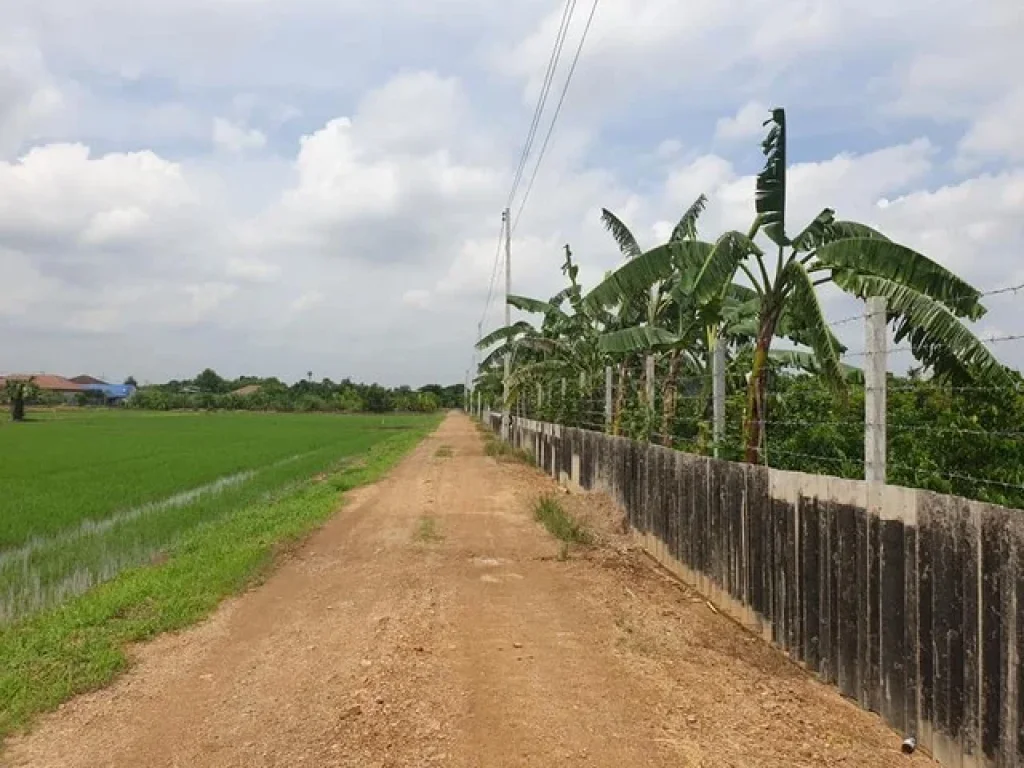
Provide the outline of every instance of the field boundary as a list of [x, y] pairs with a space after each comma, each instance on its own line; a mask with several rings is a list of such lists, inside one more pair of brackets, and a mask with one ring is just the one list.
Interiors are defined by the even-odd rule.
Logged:
[[129, 645], [197, 623], [214, 611], [223, 599], [257, 584], [273, 569], [280, 553], [294, 548], [342, 507], [346, 491], [378, 481], [439, 425], [440, 415], [419, 426], [395, 432], [338, 469], [295, 484], [278, 495], [197, 527], [182, 538], [161, 562], [126, 570], [107, 582], [55, 608], [0, 629], [0, 656], [5, 662], [0, 669], [0, 738], [28, 725], [34, 715], [52, 709], [70, 697], [107, 685], [130, 666], [127, 651]]

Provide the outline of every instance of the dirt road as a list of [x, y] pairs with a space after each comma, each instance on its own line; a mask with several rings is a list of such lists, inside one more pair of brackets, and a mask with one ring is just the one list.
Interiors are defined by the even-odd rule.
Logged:
[[533, 469], [488, 458], [476, 429], [465, 416], [453, 415], [386, 479], [355, 494], [341, 512], [258, 588], [224, 605], [210, 620], [192, 630], [141, 646], [134, 669], [105, 691], [80, 697], [40, 721], [31, 734], [10, 740], [0, 764], [43, 767], [410, 766], [673, 766], [930, 766], [924, 757], [904, 758], [898, 736], [711, 609], [704, 601], [655, 570], [609, 527], [610, 507], [601, 497], [562, 495], [563, 502], [604, 533], [604, 545], [559, 559], [559, 546], [531, 517], [531, 503], [554, 485]]

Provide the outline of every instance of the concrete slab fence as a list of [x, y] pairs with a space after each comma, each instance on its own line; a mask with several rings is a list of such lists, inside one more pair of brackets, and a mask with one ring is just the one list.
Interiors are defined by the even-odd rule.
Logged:
[[[1018, 666], [1024, 643], [1024, 512], [936, 493], [729, 462], [583, 430], [516, 418], [509, 439], [559, 482], [609, 493], [627, 513], [631, 526], [649, 554], [711, 600], [722, 611], [773, 644], [866, 709], [879, 713], [897, 732], [913, 737], [945, 766], [1024, 766], [1024, 678]], [[488, 415], [490, 426], [500, 428], [500, 414]]]

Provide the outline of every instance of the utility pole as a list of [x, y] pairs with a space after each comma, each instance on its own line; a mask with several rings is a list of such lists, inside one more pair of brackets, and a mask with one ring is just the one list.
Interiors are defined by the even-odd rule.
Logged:
[[[503, 220], [505, 236], [505, 327], [511, 326], [511, 310], [508, 300], [511, 290], [511, 228], [510, 209], [506, 208], [503, 213]], [[511, 364], [511, 353], [507, 352], [504, 359], [504, 391], [502, 415], [502, 438], [507, 442], [510, 438], [510, 386]]]
[[472, 395], [475, 391], [474, 382], [474, 377], [480, 373], [479, 367], [479, 343], [482, 339], [482, 334], [483, 318], [478, 322], [477, 329], [478, 327], [477, 341], [473, 348], [473, 355], [471, 372], [467, 370], [467, 388], [469, 391], [468, 399], [470, 406], [470, 411], [474, 412]]

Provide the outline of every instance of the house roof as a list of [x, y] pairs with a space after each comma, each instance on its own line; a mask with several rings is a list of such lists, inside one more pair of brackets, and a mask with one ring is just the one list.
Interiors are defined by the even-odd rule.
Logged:
[[247, 396], [256, 394], [260, 392], [262, 388], [260, 385], [252, 384], [240, 388], [230, 393], [237, 396]]
[[106, 385], [109, 383], [88, 375], [81, 375], [70, 379], [71, 382], [83, 385]]
[[83, 391], [83, 387], [76, 383], [59, 375], [45, 374], [10, 374], [0, 379], [0, 383], [4, 383], [8, 380], [19, 381], [23, 381], [31, 379], [32, 383], [41, 390], [64, 392], [76, 392]]

